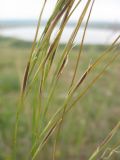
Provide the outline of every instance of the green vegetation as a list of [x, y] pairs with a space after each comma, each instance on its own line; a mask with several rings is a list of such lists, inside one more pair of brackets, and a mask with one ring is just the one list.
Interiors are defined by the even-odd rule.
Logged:
[[[114, 62], [100, 79], [88, 93], [77, 104], [75, 108], [66, 116], [63, 126], [61, 130], [60, 135], [58, 142], [56, 151], [56, 155], [57, 159], [65, 160], [67, 159], [72, 160], [76, 160], [80, 159], [84, 160], [88, 159], [93, 152], [97, 146], [107, 135], [116, 124], [119, 120], [120, 114], [120, 97], [119, 99], [120, 92], [119, 81], [120, 83], [119, 67], [120, 69], [119, 57]], [[0, 159], [9, 159], [12, 151], [13, 143], [13, 135], [14, 130], [15, 116], [17, 105], [20, 89], [20, 83], [22, 79], [25, 66], [28, 59], [31, 44], [26, 42], [20, 41], [14, 39], [4, 38], [1, 37], [0, 40]], [[31, 92], [30, 98], [26, 100], [21, 116], [19, 124], [18, 141], [18, 155], [17, 159], [25, 159], [27, 156], [31, 147], [31, 138], [33, 139], [31, 131], [32, 124], [34, 123], [32, 119], [32, 110], [35, 105], [36, 101], [35, 92]], [[62, 76], [58, 83], [54, 96], [54, 101], [50, 101], [50, 106], [48, 113], [48, 119], [56, 110], [63, 102], [66, 96], [66, 89], [74, 71], [75, 61], [77, 52], [79, 48], [75, 46], [71, 53], [69, 60], [69, 64], [66, 68]], [[93, 61], [109, 46], [84, 46], [84, 52], [81, 58], [81, 64], [79, 65], [78, 76], [80, 76], [91, 61]], [[45, 147], [38, 157], [38, 159], [47, 160], [52, 159], [52, 148], [54, 140], [54, 134], [50, 139]], [[107, 59], [93, 71], [83, 86], [91, 80], [96, 74], [102, 70], [103, 66], [107, 63], [108, 59]], [[119, 140], [119, 135], [116, 135], [111, 142], [109, 146], [116, 144]], [[64, 45], [59, 47], [58, 51], [57, 60], [64, 48]], [[120, 156], [119, 153], [114, 155], [111, 159], [119, 160]], [[113, 53], [109, 54], [109, 59], [110, 58]], [[79, 88], [76, 93], [76, 94], [80, 92]], [[49, 77], [48, 85], [49, 87], [50, 75]]]
[[[82, 0], [57, 0], [53, 12], [48, 20], [44, 29], [37, 42], [38, 35], [41, 22], [42, 16], [47, 0], [45, 0], [41, 9], [34, 41], [30, 50], [30, 43], [19, 41], [1, 39], [1, 80], [0, 84], [1, 90], [1, 110], [2, 114], [1, 119], [1, 159], [8, 159], [12, 160], [21, 159], [35, 160], [40, 159], [45, 160], [54, 159], [85, 159], [94, 160], [97, 158], [101, 159], [110, 158], [115, 155], [116, 160], [119, 152], [118, 150], [120, 145], [117, 141], [118, 136], [117, 135], [120, 125], [117, 114], [119, 114], [119, 91], [118, 86], [119, 76], [119, 65], [118, 61], [119, 51], [119, 42], [120, 36], [117, 37], [110, 46], [84, 46], [84, 41], [88, 24], [95, 0], [88, 0], [80, 14], [72, 33], [68, 41], [64, 46], [59, 43], [63, 32], [70, 18]], [[83, 21], [87, 13], [88, 14], [83, 31], [82, 40], [78, 46], [74, 46], [74, 42]], [[53, 40], [51, 42], [51, 37], [55, 28], [58, 23], [60, 24], [59, 28], [55, 35]], [[102, 140], [100, 144], [97, 148], [95, 147], [98, 140]], [[96, 86], [94, 83], [103, 76], [103, 77]], [[88, 96], [86, 94], [91, 88], [91, 91]], [[109, 71], [108, 67], [112, 64], [113, 64]], [[30, 51], [29, 56], [27, 53]], [[112, 114], [116, 111], [115, 115]], [[105, 135], [109, 132], [108, 136]]]

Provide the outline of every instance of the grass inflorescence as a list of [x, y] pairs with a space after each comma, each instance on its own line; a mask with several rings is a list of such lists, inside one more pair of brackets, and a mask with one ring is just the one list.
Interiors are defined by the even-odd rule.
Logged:
[[[81, 0], [56, 0], [53, 12], [48, 20], [46, 25], [42, 34], [38, 37], [39, 30], [44, 9], [47, 3], [47, 0], [44, 0], [43, 6], [39, 17], [38, 24], [35, 37], [24, 75], [23, 80], [16, 117], [15, 126], [14, 136], [13, 151], [12, 155], [13, 159], [17, 159], [18, 153], [19, 140], [18, 138], [21, 116], [26, 107], [26, 100], [33, 105], [29, 109], [31, 112], [29, 119], [32, 124], [28, 127], [31, 129], [30, 141], [30, 145], [28, 153], [24, 157], [27, 159], [36, 159], [40, 152], [43, 148], [52, 135], [54, 135], [53, 156], [53, 160], [55, 160], [57, 149], [57, 142], [59, 142], [60, 132], [65, 121], [65, 118], [71, 109], [74, 108], [81, 98], [85, 95], [88, 90], [90, 90], [97, 80], [104, 74], [106, 70], [109, 66], [119, 55], [118, 49], [119, 45], [119, 40], [120, 36], [116, 37], [114, 41], [105, 51], [100, 54], [91, 62], [92, 57], [90, 57], [87, 67], [80, 76], [80, 69], [79, 67], [84, 49], [84, 40], [87, 32], [87, 28], [94, 4], [95, 0], [88, 0], [78, 16], [78, 20], [68, 41], [59, 52], [60, 42], [61, 37], [66, 26], [71, 17], [76, 10], [81, 4]], [[72, 51], [73, 51], [75, 39], [84, 19], [87, 14], [87, 19], [83, 31], [83, 35], [77, 50], [76, 49], [75, 64], [72, 68], [72, 75], [66, 84], [65, 89], [63, 86], [58, 94], [65, 94], [63, 99], [57, 108], [52, 105], [54, 105], [56, 90], [65, 74], [67, 74], [69, 67], [68, 67], [71, 62]], [[114, 135], [114, 134], [118, 129], [118, 124], [110, 134], [105, 140], [97, 149], [89, 159], [92, 160], [100, 153], [105, 144], [109, 142]], [[55, 28], [59, 23], [59, 28], [55, 35], [53, 40], [51, 41], [52, 34]], [[103, 62], [107, 62], [100, 68], [103, 68], [99, 71], [93, 76], [91, 76], [93, 72], [103, 64]], [[53, 134], [56, 133], [56, 135]]]

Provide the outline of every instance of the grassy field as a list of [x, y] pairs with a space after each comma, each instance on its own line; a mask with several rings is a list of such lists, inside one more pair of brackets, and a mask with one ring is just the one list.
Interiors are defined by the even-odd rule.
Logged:
[[[59, 144], [57, 148], [56, 156], [58, 160], [86, 160], [93, 152], [97, 146], [107, 135], [116, 124], [119, 121], [120, 115], [120, 59], [119, 57], [109, 68], [102, 77], [93, 87], [81, 100], [71, 112], [67, 116], [64, 123], [60, 136]], [[18, 100], [20, 89], [20, 85], [22, 80], [23, 74], [30, 50], [31, 46], [31, 43], [21, 41], [13, 39], [5, 38], [1, 37], [0, 40], [0, 160], [4, 159], [9, 160], [10, 155], [13, 141], [13, 132], [15, 120], [15, 116]], [[21, 117], [19, 133], [18, 159], [23, 160], [25, 156], [29, 151], [30, 147], [31, 131], [32, 122], [31, 117], [32, 104], [29, 98], [25, 104], [23, 115], [22, 113]], [[53, 111], [62, 104], [65, 97], [65, 89], [73, 72], [74, 62], [77, 52], [78, 48], [76, 47], [71, 51], [70, 62], [65, 71], [59, 83], [54, 95], [54, 101], [51, 102], [51, 109], [49, 112], [50, 116]], [[83, 55], [81, 63], [79, 67], [78, 75], [80, 76], [91, 61], [94, 61], [99, 55], [107, 46], [85, 46]], [[45, 147], [42, 152], [38, 157], [38, 159], [45, 160], [51, 160], [52, 154], [53, 138], [52, 136], [48, 143]], [[96, 73], [100, 71], [106, 62], [105, 60], [95, 71], [93, 71], [91, 75], [84, 85], [92, 79]], [[118, 135], [112, 139], [110, 146], [119, 142]], [[116, 154], [110, 159], [116, 160], [120, 160], [120, 154]], [[64, 46], [60, 46], [59, 51], [58, 58], [60, 54]]]

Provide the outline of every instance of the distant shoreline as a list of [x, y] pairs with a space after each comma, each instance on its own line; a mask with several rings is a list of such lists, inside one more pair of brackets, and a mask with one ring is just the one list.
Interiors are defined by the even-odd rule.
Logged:
[[[37, 20], [0, 20], [0, 29], [5, 28], [21, 27], [27, 27], [32, 26], [30, 27], [35, 26], [37, 25]], [[120, 23], [106, 22], [89, 22], [89, 23], [88, 27], [91, 28], [104, 29], [119, 30], [120, 30]], [[73, 22], [69, 22], [67, 25], [67, 27], [70, 27], [71, 28], [75, 26], [76, 24], [76, 23], [74, 20]], [[48, 22], [45, 20], [44, 19], [41, 23], [42, 28], [44, 26], [46, 26], [44, 25]], [[82, 26], [83, 28], [85, 25], [85, 23], [83, 23]]]
[[[90, 28], [88, 27], [86, 34], [86, 36], [84, 42], [86, 44], [111, 44], [116, 37], [120, 34], [120, 30], [104, 29], [94, 28]], [[6, 37], [12, 37], [23, 40], [28, 41], [33, 41], [36, 30], [36, 26], [30, 26], [20, 27], [14, 26], [16, 27], [10, 27], [4, 28], [6, 27], [0, 28], [0, 35]], [[74, 29], [74, 27], [66, 27], [61, 37], [60, 42], [61, 43], [67, 43]], [[83, 30], [85, 30], [81, 27], [76, 37], [74, 42], [75, 44], [79, 44], [80, 43], [82, 39], [81, 39], [83, 35]], [[51, 37], [50, 41], [52, 42], [54, 40], [56, 32], [60, 28], [56, 27]], [[41, 26], [40, 28], [38, 37], [40, 37], [44, 29], [45, 28]]]
[[[1, 36], [0, 34], [0, 42], [3, 42], [10, 41], [14, 44], [12, 45], [19, 44], [19, 46], [27, 46], [31, 47], [31, 46], [33, 42], [32, 41], [28, 41], [13, 37], [9, 37]], [[85, 44], [83, 45], [87, 48], [91, 46], [96, 47], [105, 47], [105, 48], [110, 45], [106, 44]], [[61, 42], [60, 47], [65, 47], [66, 44], [62, 43]], [[79, 44], [78, 44], [74, 46], [74, 48], [78, 48], [79, 46]]]

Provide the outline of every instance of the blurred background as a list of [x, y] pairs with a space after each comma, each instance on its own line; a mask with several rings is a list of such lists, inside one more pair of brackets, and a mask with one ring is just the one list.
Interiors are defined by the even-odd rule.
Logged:
[[[0, 9], [0, 35], [19, 38], [20, 39], [29, 40], [27, 41], [32, 41], [34, 36], [38, 17], [39, 17], [39, 13], [42, 6], [41, 3], [42, 5], [43, 0], [42, 1], [36, 0], [35, 2], [32, 0], [25, 0], [18, 1], [14, 0], [10, 1], [4, 0], [5, 1], [1, 2]], [[97, 0], [95, 3], [94, 7], [89, 24], [89, 29], [88, 29], [86, 38], [85, 43], [90, 44], [107, 44], [111, 43], [114, 37], [119, 33], [120, 23], [120, 11], [119, 13], [120, 1], [118, 0], [105, 0], [107, 1], [101, 0]], [[81, 2], [81, 4], [71, 18], [67, 27], [62, 37], [61, 42], [64, 43], [67, 41], [73, 28], [75, 25], [79, 14], [86, 2], [86, 0]], [[42, 21], [41, 31], [42, 31], [45, 24], [51, 13], [54, 8], [55, 2], [54, 0], [48, 0], [43, 16]], [[80, 43], [81, 32], [80, 31], [77, 37], [75, 42]]]
[[[0, 0], [0, 160], [10, 160], [10, 157], [12, 145], [12, 137], [14, 125], [16, 109], [20, 88], [20, 84], [23, 77], [24, 70], [27, 62], [31, 47], [32, 42], [35, 34], [37, 22], [42, 5], [43, 0]], [[120, 116], [120, 58], [117, 58], [110, 68], [106, 71], [104, 75], [94, 86], [75, 108], [66, 118], [60, 137], [60, 142], [56, 154], [57, 159], [64, 160], [86, 160], [93, 152], [97, 146], [107, 135], [119, 120]], [[79, 67], [79, 72], [81, 75], [90, 62], [95, 60], [115, 39], [120, 33], [120, 0], [96, 0], [93, 9], [86, 34], [84, 48], [84, 53], [82, 57], [82, 61]], [[30, 123], [28, 119], [30, 110], [28, 109], [31, 104], [29, 100], [26, 105], [26, 110], [21, 121], [21, 124], [19, 136], [19, 143], [18, 150], [19, 148], [18, 159], [23, 159], [24, 155], [28, 152], [30, 143], [29, 139], [30, 135], [29, 126], [30, 128]], [[65, 97], [64, 94], [59, 94], [60, 90], [65, 87], [72, 73], [73, 66], [75, 65], [74, 59], [76, 59], [76, 54], [78, 50], [78, 45], [80, 44], [84, 26], [85, 19], [79, 32], [75, 40], [75, 47], [72, 52], [71, 58], [67, 74], [64, 74], [57, 91], [56, 90], [58, 96], [53, 103], [57, 108], [61, 104]], [[70, 36], [77, 22], [77, 19], [87, 0], [83, 0], [78, 8], [70, 20], [61, 38], [61, 45], [58, 52], [62, 52], [64, 47]], [[47, 21], [50, 16], [55, 5], [56, 0], [48, 0], [43, 16], [39, 34], [41, 34]], [[41, 155], [39, 155], [38, 159], [45, 160], [50, 160], [52, 155], [51, 149], [52, 141], [50, 141], [43, 151]], [[120, 141], [119, 133], [111, 142], [110, 147], [114, 145]], [[95, 71], [90, 78], [100, 71], [106, 62], [105, 60]], [[120, 160], [120, 153], [111, 156], [111, 160]], [[56, 27], [51, 39], [52, 40], [59, 27]]]

